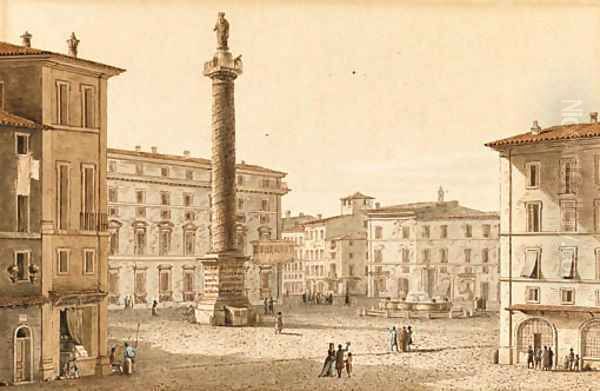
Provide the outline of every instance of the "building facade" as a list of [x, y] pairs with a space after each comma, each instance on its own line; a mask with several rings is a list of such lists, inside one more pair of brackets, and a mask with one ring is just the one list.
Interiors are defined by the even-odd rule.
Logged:
[[0, 381], [16, 384], [42, 380], [51, 380], [63, 375], [66, 362], [77, 356], [81, 376], [109, 373], [107, 334], [107, 243], [106, 195], [107, 79], [124, 71], [118, 68], [78, 58], [76, 36], [71, 36], [68, 55], [31, 48], [31, 35], [25, 33], [21, 47], [0, 41], [0, 113], [3, 178], [1, 182], [4, 209], [0, 232], [0, 248], [3, 255], [0, 262], [0, 328], [2, 335], [0, 346], [5, 356], [0, 360]]
[[[181, 156], [161, 154], [154, 147], [149, 151], [142, 151], [139, 147], [134, 150], [108, 149], [108, 201], [110, 242], [109, 271], [110, 301], [114, 306], [123, 304], [125, 296], [132, 298], [134, 304], [148, 304], [155, 300], [164, 303], [194, 302], [202, 293], [202, 266], [198, 259], [210, 252], [211, 192], [211, 160], [191, 157], [188, 151]], [[251, 242], [259, 239], [260, 232], [266, 232], [276, 238], [281, 234], [281, 197], [289, 191], [282, 180], [287, 174], [242, 162], [237, 165], [237, 226], [236, 233], [238, 245], [245, 256], [253, 256]], [[246, 270], [246, 292], [250, 297], [259, 296], [260, 287], [255, 282], [259, 277], [260, 269], [250, 261]]]
[[406, 298], [409, 292], [417, 293], [427, 298], [442, 300], [447, 299], [453, 302], [471, 302], [476, 297], [483, 298], [487, 303], [488, 308], [498, 307], [498, 292], [499, 216], [495, 213], [484, 212], [464, 207], [456, 201], [445, 202], [442, 198], [439, 202], [423, 202], [378, 208], [368, 211], [368, 293], [370, 297]]
[[300, 224], [295, 225], [290, 225], [282, 231], [282, 239], [292, 242], [294, 246], [294, 256], [293, 261], [283, 265], [282, 284], [282, 292], [287, 296], [301, 295], [306, 291], [304, 270], [303, 253], [302, 249], [304, 241], [304, 226]]
[[571, 348], [583, 358], [584, 366], [598, 367], [600, 363], [600, 199], [598, 191], [600, 184], [600, 125], [597, 121], [597, 114], [592, 114], [590, 123], [555, 126], [543, 130], [536, 122], [529, 132], [486, 144], [500, 154], [501, 180], [501, 273], [500, 363], [525, 365], [528, 346], [539, 349], [547, 345], [555, 352], [556, 362], [561, 362]]

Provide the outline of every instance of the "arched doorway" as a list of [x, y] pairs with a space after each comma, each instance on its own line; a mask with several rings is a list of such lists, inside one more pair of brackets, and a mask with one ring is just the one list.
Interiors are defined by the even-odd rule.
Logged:
[[32, 362], [32, 334], [30, 328], [26, 326], [20, 326], [15, 330], [14, 339], [14, 384], [33, 381], [32, 371], [33, 367]]
[[522, 322], [519, 326], [517, 334], [517, 344], [518, 356], [517, 361], [520, 362], [521, 356], [526, 356], [530, 345], [534, 350], [539, 349], [543, 349], [544, 346], [552, 347], [556, 354], [555, 337], [554, 328], [550, 322], [541, 318], [531, 318]]
[[584, 324], [581, 330], [581, 354], [583, 360], [596, 360], [600, 359], [600, 319], [593, 319]]

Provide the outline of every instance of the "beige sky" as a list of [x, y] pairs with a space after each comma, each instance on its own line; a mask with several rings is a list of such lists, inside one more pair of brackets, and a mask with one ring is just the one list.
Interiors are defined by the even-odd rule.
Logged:
[[561, 110], [568, 106], [565, 100], [579, 100], [584, 121], [589, 111], [599, 111], [600, 29], [600, 8], [592, 2], [492, 2], [367, 2], [344, 6], [337, 2], [238, 3], [179, 1], [62, 1], [4, 0], [4, 22], [0, 29], [6, 41], [19, 42], [18, 36], [27, 28], [33, 35], [33, 47], [65, 52], [67, 35], [74, 30], [81, 40], [80, 56], [126, 68], [128, 72], [111, 80], [109, 99], [109, 144], [114, 147], [157, 146], [161, 152], [178, 153], [189, 148], [195, 156], [209, 157], [210, 123], [210, 81], [201, 75], [202, 64], [212, 56], [216, 44], [212, 28], [219, 10], [225, 11], [230, 22], [230, 46], [235, 55], [243, 54], [245, 72], [236, 83], [236, 103], [238, 160], [286, 171], [292, 192], [284, 198], [284, 209], [329, 215], [338, 213], [338, 198], [357, 190], [377, 197], [382, 204], [434, 200], [439, 184], [448, 190], [447, 197], [477, 208], [496, 210], [498, 202], [498, 167], [496, 154], [482, 146], [484, 142], [527, 130], [536, 118], [544, 127], [561, 122]]

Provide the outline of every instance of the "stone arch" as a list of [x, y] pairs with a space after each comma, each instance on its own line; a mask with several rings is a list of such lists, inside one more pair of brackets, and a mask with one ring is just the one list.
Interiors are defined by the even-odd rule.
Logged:
[[521, 355], [527, 352], [529, 345], [535, 348], [539, 347], [548, 346], [552, 348], [555, 354], [554, 362], [556, 363], [557, 358], [556, 354], [558, 350], [557, 341], [557, 331], [555, 325], [547, 319], [540, 317], [529, 317], [520, 322], [516, 328], [516, 339], [517, 362], [520, 362]]
[[593, 318], [582, 322], [579, 328], [579, 353], [583, 360], [588, 360], [592, 359], [596, 360], [600, 359], [600, 318]]
[[34, 381], [33, 380], [33, 334], [31, 328], [26, 325], [21, 325], [16, 327], [14, 332], [13, 347], [13, 382], [16, 384]]

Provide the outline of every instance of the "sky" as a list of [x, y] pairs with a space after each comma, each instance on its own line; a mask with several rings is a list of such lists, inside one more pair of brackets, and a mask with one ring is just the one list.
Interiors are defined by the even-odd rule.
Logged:
[[108, 127], [109, 147], [133, 149], [135, 145], [175, 154], [190, 150], [193, 156], [210, 157], [210, 80], [201, 75], [203, 63], [211, 59], [217, 43], [213, 29], [218, 11], [224, 11], [230, 24], [229, 46], [234, 55], [242, 54], [244, 73], [236, 81], [237, 159], [286, 172], [290, 193], [283, 197], [282, 209], [327, 216], [339, 213], [339, 198], [359, 190], [376, 198], [382, 205], [436, 200], [439, 185], [447, 191], [446, 198], [459, 200], [464, 206], [497, 211], [499, 200], [498, 154], [482, 146], [486, 142], [528, 131], [534, 119], [544, 127], [568, 121], [588, 121], [588, 112], [600, 111], [598, 71], [600, 67], [600, 7], [591, 1], [512, 1], [446, 2], [426, 1], [330, 1], [244, 2], [108, 0], [100, 1], [0, 0], [0, 39], [18, 44], [25, 29], [33, 33], [32, 46], [66, 53], [66, 41], [73, 30], [81, 40], [78, 56], [125, 68], [128, 72], [109, 80]]

